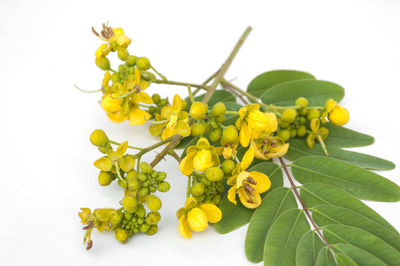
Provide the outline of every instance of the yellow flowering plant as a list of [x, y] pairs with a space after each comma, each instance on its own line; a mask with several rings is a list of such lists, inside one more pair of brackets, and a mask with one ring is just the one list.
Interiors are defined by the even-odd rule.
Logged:
[[[166, 172], [156, 170], [157, 164], [168, 155], [175, 159], [187, 185], [182, 194], [186, 196], [184, 207], [178, 210], [176, 231], [184, 238], [192, 238], [192, 232], [202, 232], [212, 224], [218, 233], [227, 233], [248, 223], [245, 245], [246, 257], [253, 262], [264, 261], [266, 265], [322, 265], [320, 261], [330, 261], [352, 265], [371, 259], [368, 254], [390, 265], [397, 265], [400, 257], [397, 251], [400, 241], [399, 233], [381, 217], [359, 200], [388, 201], [400, 201], [400, 186], [369, 170], [389, 170], [394, 168], [394, 164], [384, 159], [343, 149], [373, 144], [373, 137], [342, 127], [350, 120], [349, 111], [338, 103], [344, 96], [344, 88], [334, 83], [318, 80], [309, 73], [292, 70], [276, 70], [263, 73], [255, 77], [245, 90], [226, 80], [225, 74], [252, 28], [247, 28], [220, 69], [202, 84], [169, 80], [155, 69], [147, 57], [133, 55], [129, 50], [131, 41], [122, 29], [104, 25], [100, 33], [93, 31], [103, 42], [95, 52], [95, 63], [104, 73], [99, 90], [86, 92], [101, 92], [100, 106], [112, 122], [120, 123], [128, 120], [131, 126], [149, 124], [149, 133], [160, 140], [147, 147], [130, 146], [127, 141], [121, 143], [110, 139], [102, 129], [95, 129], [90, 136], [90, 141], [103, 155], [93, 163], [99, 169], [98, 184], [105, 187], [116, 181], [122, 192], [117, 208], [82, 209], [78, 214], [84, 226], [84, 242], [89, 250], [93, 246], [92, 233], [95, 227], [99, 232], [113, 231], [117, 240], [124, 244], [138, 233], [153, 235], [159, 230], [163, 203], [156, 193], [170, 191]], [[176, 93], [171, 102], [157, 93], [149, 94], [145, 90], [153, 84], [187, 87], [188, 96]], [[120, 64], [114, 70], [108, 57], [111, 53], [117, 53]], [[144, 157], [158, 147], [163, 147], [149, 163], [144, 161]], [[291, 187], [285, 187], [283, 180], [284, 174]], [[371, 248], [367, 245], [372, 242], [380, 244]], [[315, 253], [313, 258], [309, 256], [310, 248]]]

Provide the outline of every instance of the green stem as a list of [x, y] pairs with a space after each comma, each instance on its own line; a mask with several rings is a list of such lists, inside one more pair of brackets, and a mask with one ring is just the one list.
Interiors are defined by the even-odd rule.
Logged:
[[163, 79], [161, 80], [167, 81], [167, 79], [164, 75], [159, 72], [152, 66], [151, 65], [151, 69]]
[[324, 152], [326, 156], [329, 156], [327, 148], [321, 136], [318, 134], [317, 137], [318, 141], [319, 141]]
[[85, 90], [80, 88], [76, 85], [74, 85], [75, 88], [82, 92], [87, 93], [95, 93], [100, 92], [104, 89], [92, 90]]
[[152, 150], [169, 142], [173, 140], [174, 138], [174, 136], [172, 136], [168, 138], [164, 140], [163, 140], [145, 148], [141, 149], [141, 151], [134, 155], [137, 159], [138, 158], [142, 156], [146, 153]]
[[152, 83], [161, 84], [175, 85], [180, 86], [189, 86], [197, 88], [199, 88], [207, 90], [207, 86], [205, 85], [196, 84], [192, 83], [182, 82], [166, 80], [160, 80], [156, 79], [151, 81]]
[[226, 111], [225, 114], [227, 114], [238, 115], [239, 113], [239, 111]]
[[189, 97], [191, 101], [192, 105], [195, 101], [191, 88], [191, 87], [189, 84], [187, 87], [188, 89]]
[[[128, 148], [133, 149], [139, 150], [143, 150], [143, 148], [142, 148], [131, 146], [128, 145]], [[111, 140], [109, 140], [110, 143], [116, 145], [120, 145], [121, 143]]]
[[187, 199], [190, 195], [190, 191], [191, 181], [191, 175], [188, 175], [188, 181], [187, 186], [186, 197]]
[[125, 183], [127, 182], [123, 179], [123, 178], [120, 172], [119, 166], [117, 161], [115, 161], [115, 166], [117, 174], [118, 179], [122, 182]]

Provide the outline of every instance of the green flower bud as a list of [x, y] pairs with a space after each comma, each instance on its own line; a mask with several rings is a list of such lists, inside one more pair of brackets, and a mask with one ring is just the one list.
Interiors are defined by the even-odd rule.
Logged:
[[221, 138], [222, 132], [221, 134], [221, 129], [217, 128], [219, 129], [215, 129], [210, 132], [209, 137], [210, 141], [212, 142], [216, 142], [220, 140]]
[[160, 221], [161, 217], [159, 212], [155, 212], [154, 211], [150, 212], [146, 217], [145, 220], [146, 224], [151, 225], [157, 224]]
[[152, 225], [148, 231], [145, 233], [148, 235], [152, 235], [156, 233], [158, 229], [158, 226], [156, 225]]
[[297, 113], [295, 109], [290, 109], [292, 108], [288, 109], [284, 110], [284, 111], [280, 119], [285, 122], [290, 123], [294, 122], [295, 118], [297, 117]]
[[137, 177], [140, 181], [146, 181], [148, 177], [147, 176], [147, 175], [143, 173], [139, 173]]
[[161, 105], [162, 107], [168, 104], [168, 100], [166, 97], [165, 99], [161, 99], [160, 103], [160, 107]]
[[108, 172], [102, 171], [101, 170], [98, 177], [98, 181], [101, 186], [106, 186], [110, 185], [112, 181], [112, 177], [111, 176]]
[[306, 123], [307, 121], [308, 120], [304, 117], [299, 117], [299, 123], [302, 125]]
[[151, 225], [145, 223], [141, 225], [140, 228], [140, 232], [145, 233], [151, 228]]
[[205, 188], [205, 184], [201, 183], [197, 183], [193, 185], [190, 189], [190, 193], [194, 196], [201, 196], [204, 192]]
[[226, 110], [226, 107], [224, 103], [223, 102], [219, 102], [215, 104], [212, 109], [212, 115], [215, 117], [217, 117], [225, 114]]
[[135, 197], [131, 196], [125, 196], [122, 200], [122, 205], [125, 210], [132, 213], [136, 211], [137, 205], [137, 201]]
[[226, 120], [226, 116], [225, 115], [222, 115], [215, 117], [215, 119], [218, 123], [222, 123]]
[[146, 198], [147, 205], [149, 209], [153, 211], [157, 211], [161, 208], [162, 204], [161, 200], [157, 197], [153, 195], [148, 195]]
[[213, 119], [211, 117], [208, 121], [209, 125], [214, 129], [220, 128], [219, 127], [218, 123]]
[[147, 187], [149, 186], [149, 182], [146, 181], [142, 183], [142, 186]]
[[124, 214], [124, 218], [129, 221], [133, 219], [132, 218], [134, 217], [134, 214], [127, 211], [125, 211]]
[[157, 187], [160, 192], [166, 192], [170, 190], [170, 184], [168, 182], [164, 181], [165, 182], [161, 182], [160, 185], [159, 183]]
[[318, 118], [318, 120], [321, 116], [321, 112], [319, 110], [315, 109], [310, 109], [309, 111], [308, 109], [307, 118], [310, 121], [315, 118]]
[[116, 228], [115, 234], [115, 238], [122, 243], [125, 243], [127, 240], [129, 236], [128, 232], [125, 229], [119, 228], [117, 230]]
[[194, 197], [197, 201], [198, 202], [203, 202], [206, 197], [204, 194], [199, 196], [194, 196]]
[[136, 209], [135, 213], [138, 218], [144, 218], [146, 215], [146, 211], [143, 205], [142, 204], [138, 204], [137, 207], [137, 211]]
[[221, 165], [221, 169], [222, 169], [224, 173], [228, 175], [232, 173], [233, 169], [235, 168], [235, 164], [233, 160], [227, 160], [223, 161]]
[[291, 129], [290, 132], [290, 138], [292, 138], [296, 137], [297, 133], [297, 130], [295, 129]]
[[222, 133], [222, 138], [224, 142], [229, 143], [233, 143], [237, 141], [238, 137], [239, 136], [238, 131], [235, 126], [231, 125], [230, 125], [226, 127], [225, 127]]
[[290, 131], [288, 129], [284, 129], [279, 131], [278, 130], [277, 136], [281, 137], [284, 141], [288, 141], [290, 138]]
[[212, 201], [215, 205], [217, 205], [221, 202], [222, 198], [221, 195], [217, 194]]
[[297, 98], [295, 103], [297, 106], [301, 106], [303, 108], [307, 107], [309, 103], [308, 99], [304, 97], [301, 97]]
[[158, 172], [158, 174], [157, 178], [159, 181], [163, 181], [166, 177], [166, 173], [164, 172]]
[[138, 192], [139, 196], [143, 197], [149, 194], [149, 192], [150, 192], [148, 187], [143, 187], [141, 188], [140, 188]]
[[211, 182], [204, 176], [198, 180], [206, 186], [210, 186], [211, 184]]
[[128, 183], [120, 180], [118, 180], [118, 185], [122, 188], [126, 189], [128, 184], [126, 184]]
[[155, 80], [156, 78], [154, 74], [148, 71], [141, 71], [141, 77], [143, 80], [150, 81]]
[[304, 125], [300, 125], [299, 128], [298, 128], [296, 133], [298, 137], [304, 137], [307, 133], [307, 129]]
[[149, 59], [148, 59], [145, 57], [140, 57], [136, 59], [136, 66], [141, 70], [148, 70], [151, 66]]
[[133, 169], [131, 170], [128, 172], [127, 171], [126, 179], [128, 182], [132, 180], [137, 180], [137, 177], [138, 175], [136, 170]]
[[217, 167], [214, 167], [207, 169], [206, 172], [205, 171], [206, 177], [209, 181], [214, 182], [220, 181], [222, 180], [224, 176], [224, 171]]
[[191, 106], [190, 110], [190, 114], [194, 119], [199, 120], [204, 118], [208, 110], [208, 105], [204, 103], [200, 102], [194, 102]]
[[120, 77], [118, 72], [114, 72], [116, 73], [111, 74], [110, 79], [114, 84], [114, 82], [118, 82], [120, 81]]
[[137, 218], [137, 223], [140, 225], [144, 223], [144, 219], [143, 218], [139, 218], [138, 220]]
[[158, 104], [160, 103], [161, 99], [160, 95], [156, 93], [157, 94], [153, 94], [152, 97], [153, 103], [157, 105]]
[[117, 212], [117, 211], [113, 213], [110, 217], [110, 222], [112, 225], [116, 225], [120, 224], [123, 218], [123, 216], [121, 212]]
[[150, 192], [152, 193], [156, 192], [157, 188], [156, 186], [152, 185], [149, 187]]
[[182, 104], [181, 111], [186, 111], [188, 106], [187, 101], [186, 100], [182, 100]]
[[153, 170], [151, 174], [151, 178], [153, 179], [157, 178], [158, 174], [158, 172], [154, 170]]
[[308, 113], [308, 109], [304, 108], [303, 108], [298, 111], [300, 115], [305, 117], [305, 115], [306, 117]]
[[191, 130], [191, 135], [194, 136], [200, 136], [205, 134], [207, 130], [207, 124], [203, 122], [199, 122], [201, 123], [196, 123], [192, 125]]
[[108, 58], [104, 57], [98, 57], [100, 58], [96, 58], [95, 62], [97, 66], [101, 69], [105, 71], [110, 69], [110, 60], [109, 62]]
[[126, 59], [126, 61], [127, 65], [131, 66], [135, 65], [137, 57], [133, 55], [129, 55]]
[[282, 129], [288, 128], [289, 127], [289, 123], [285, 121], [284, 121], [281, 119], [279, 119], [278, 122], [279, 127]]
[[143, 173], [147, 174], [151, 174], [153, 170], [153, 168], [146, 162], [141, 162], [140, 167]]
[[90, 138], [91, 143], [95, 146], [99, 146], [104, 147], [109, 143], [109, 140], [106, 134], [103, 130], [99, 129], [96, 129], [91, 133]]
[[126, 48], [120, 48], [118, 51], [118, 56], [120, 60], [121, 58], [121, 60], [125, 61], [129, 55], [129, 53]]

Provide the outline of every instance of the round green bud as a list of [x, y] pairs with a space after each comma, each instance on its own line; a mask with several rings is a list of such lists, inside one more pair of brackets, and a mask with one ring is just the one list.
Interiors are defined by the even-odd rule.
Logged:
[[166, 173], [164, 172], [158, 172], [158, 174], [157, 178], [159, 181], [163, 181], [166, 177]]
[[147, 175], [143, 173], [139, 173], [137, 177], [140, 181], [146, 181], [148, 177], [147, 176]]
[[166, 97], [165, 99], [161, 99], [160, 102], [160, 106], [164, 106], [168, 104], [168, 100]]
[[138, 218], [144, 218], [146, 214], [146, 211], [143, 205], [142, 204], [138, 204], [137, 207], [137, 211], [136, 209], [135, 213]]
[[119, 180], [118, 181], [118, 185], [122, 188], [126, 189], [128, 185], [127, 182], [126, 182]]
[[210, 126], [214, 129], [220, 128], [219, 127], [219, 126], [217, 122], [213, 119], [209, 119], [208, 122]]
[[125, 196], [122, 200], [122, 205], [125, 210], [132, 213], [136, 211], [137, 205], [137, 201], [135, 197], [131, 196]]
[[157, 188], [156, 186], [152, 185], [149, 187], [150, 192], [152, 193], [156, 192]]
[[118, 72], [114, 72], [116, 73], [111, 74], [110, 79], [114, 84], [114, 82], [118, 82], [120, 81], [120, 77]]
[[182, 100], [182, 104], [181, 111], [186, 111], [188, 106], [187, 101], [186, 100]]
[[102, 171], [101, 170], [98, 176], [98, 181], [101, 186], [106, 186], [110, 185], [112, 181], [112, 177], [111, 176], [108, 172]]
[[190, 189], [190, 193], [194, 196], [201, 196], [204, 192], [205, 188], [205, 184], [204, 184], [200, 182], [201, 183], [197, 183], [193, 185]]
[[129, 53], [127, 49], [125, 48], [120, 48], [118, 51], [118, 55], [119, 59], [123, 60], [124, 61], [126, 60], [129, 55]]
[[99, 146], [98, 149], [101, 153], [106, 154], [107, 154], [107, 152], [111, 149], [108, 145], [106, 146]]
[[140, 225], [144, 223], [144, 219], [143, 218], [139, 218], [138, 220], [137, 218], [137, 223]]
[[127, 171], [126, 179], [128, 182], [132, 180], [137, 180], [137, 177], [138, 175], [136, 170], [133, 169], [131, 170], [128, 172]]
[[143, 173], [147, 174], [151, 174], [153, 170], [153, 168], [146, 162], [141, 162], [140, 167]]
[[221, 195], [217, 194], [212, 201], [215, 205], [217, 205], [221, 202], [222, 198]]
[[205, 200], [206, 196], [207, 195], [202, 194], [204, 195], [196, 196], [193, 197], [198, 201], [196, 202], [203, 202]]
[[288, 128], [290, 124], [288, 122], [284, 121], [281, 119], [279, 119], [278, 122], [279, 127], [283, 129], [286, 128]]
[[160, 221], [161, 217], [159, 212], [151, 211], [153, 212], [151, 212], [146, 216], [145, 220], [146, 224], [151, 225], [157, 224]]
[[148, 195], [146, 198], [147, 205], [150, 210], [153, 211], [157, 211], [161, 208], [162, 204], [161, 200], [156, 196], [152, 195]]
[[290, 130], [290, 138], [292, 138], [296, 137], [297, 133], [297, 130], [293, 128], [293, 129]]
[[139, 196], [143, 197], [149, 194], [150, 192], [148, 187], [144, 187], [140, 188], [138, 192]]
[[205, 134], [207, 130], [207, 124], [203, 122], [199, 122], [192, 125], [191, 130], [191, 135], [194, 136], [200, 136]]
[[153, 170], [151, 174], [151, 178], [153, 179], [157, 178], [158, 174], [158, 172], [154, 170]]
[[130, 223], [126, 225], [125, 228], [126, 230], [130, 230], [131, 228], [131, 224]]
[[307, 133], [307, 129], [304, 125], [300, 125], [299, 128], [298, 128], [296, 133], [298, 137], [304, 137]]
[[290, 123], [294, 122], [295, 118], [296, 120], [297, 115], [297, 111], [294, 109], [290, 108], [285, 110], [284, 111], [281, 117], [280, 118], [281, 120], [290, 124]]
[[142, 183], [142, 186], [147, 187], [149, 186], [149, 182], [147, 181], [146, 181]]
[[298, 111], [300, 115], [306, 117], [308, 113], [308, 109], [304, 108], [303, 108]]
[[127, 65], [131, 66], [135, 65], [137, 57], [133, 55], [129, 55], [126, 59], [126, 61]]
[[211, 182], [204, 176], [202, 177], [201, 177], [199, 181], [205, 185], [206, 186], [210, 186], [211, 184]]
[[285, 129], [281, 130], [277, 132], [277, 136], [281, 137], [284, 141], [288, 141], [290, 138], [290, 131], [288, 129]]
[[205, 117], [208, 110], [208, 105], [204, 103], [200, 102], [194, 102], [191, 106], [190, 110], [190, 114], [194, 119], [199, 120], [204, 118]]
[[301, 106], [303, 108], [307, 107], [309, 103], [308, 99], [304, 97], [301, 97], [297, 98], [295, 103], [297, 106]]
[[157, 105], [158, 104], [160, 103], [161, 99], [160, 95], [156, 93], [157, 94], [153, 94], [152, 97], [153, 103]]
[[129, 221], [124, 218], [123, 218], [121, 222], [123, 225], [129, 224], [128, 223]]
[[151, 225], [145, 223], [141, 225], [140, 228], [140, 232], [145, 233], [151, 228]]
[[218, 123], [222, 123], [226, 120], [226, 116], [225, 115], [221, 115], [216, 117], [215, 118]]
[[126, 211], [124, 213], [124, 218], [129, 221], [134, 217], [134, 214], [130, 212]]
[[217, 128], [219, 129], [216, 129], [212, 130], [209, 134], [209, 138], [211, 142], [216, 142], [220, 140], [221, 138], [222, 132], [221, 134], [221, 129]]
[[128, 232], [125, 229], [119, 228], [115, 230], [115, 238], [122, 243], [126, 242], [129, 236]]
[[217, 117], [225, 114], [226, 110], [226, 107], [224, 103], [223, 102], [219, 102], [215, 104], [212, 109], [212, 115], [215, 117]]
[[152, 235], [156, 233], [158, 229], [158, 226], [156, 225], [152, 225], [148, 231], [145, 233], [148, 235]]
[[148, 70], [151, 66], [149, 59], [148, 59], [145, 57], [140, 57], [136, 59], [136, 66], [141, 70]]
[[301, 116], [300, 118], [299, 116], [299, 124], [303, 125], [304, 124], [308, 121], [307, 120], [306, 118]]
[[110, 217], [110, 222], [112, 225], [116, 225], [120, 224], [123, 218], [123, 216], [121, 212], [117, 212], [117, 211], [113, 213]]
[[[128, 71], [129, 75], [128, 77], [132, 79], [134, 79], [134, 75], [135, 69], [134, 67], [128, 67]], [[133, 76], [130, 76], [131, 75]]]
[[170, 184], [168, 182], [164, 181], [160, 183], [160, 185], [159, 183], [157, 187], [160, 192], [166, 192], [170, 190]]
[[91, 133], [90, 138], [91, 143], [95, 146], [99, 146], [106, 147], [109, 142], [109, 140], [106, 134], [103, 130], [99, 129], [96, 129]]
[[221, 169], [222, 169], [224, 173], [228, 175], [232, 173], [233, 169], [235, 168], [235, 164], [233, 160], [227, 160], [223, 161], [221, 165]]
[[235, 126], [231, 125], [225, 127], [222, 133], [222, 138], [224, 142], [228, 143], [232, 143], [236, 142], [239, 136], [238, 131]]
[[100, 57], [96, 58], [95, 62], [98, 67], [103, 70], [105, 70], [105, 71], [110, 69], [110, 60], [109, 62], [108, 58], [104, 57]]
[[220, 181], [222, 180], [224, 176], [224, 171], [217, 167], [212, 167], [210, 168], [205, 171], [206, 177], [209, 181], [214, 182]]
[[310, 109], [309, 111], [308, 109], [307, 118], [310, 121], [315, 118], [320, 118], [321, 116], [321, 112], [317, 109]]

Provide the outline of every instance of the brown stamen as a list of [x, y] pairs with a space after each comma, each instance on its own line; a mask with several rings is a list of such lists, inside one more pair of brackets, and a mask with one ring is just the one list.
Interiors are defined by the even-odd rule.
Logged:
[[275, 147], [277, 143], [276, 144], [276, 140], [271, 140], [271, 147]]
[[91, 249], [93, 245], [93, 241], [91, 240], [87, 241], [87, 243], [86, 250], [90, 250]]
[[86, 226], [85, 226], [81, 229], [85, 230], [88, 230], [94, 227], [94, 221], [89, 221]]
[[253, 178], [249, 176], [249, 177], [246, 178], [246, 181], [251, 184], [256, 185], [257, 183]]
[[244, 184], [244, 188], [247, 194], [248, 193], [250, 195], [252, 195], [252, 193], [255, 189], [248, 184], [246, 184], [248, 183]]

